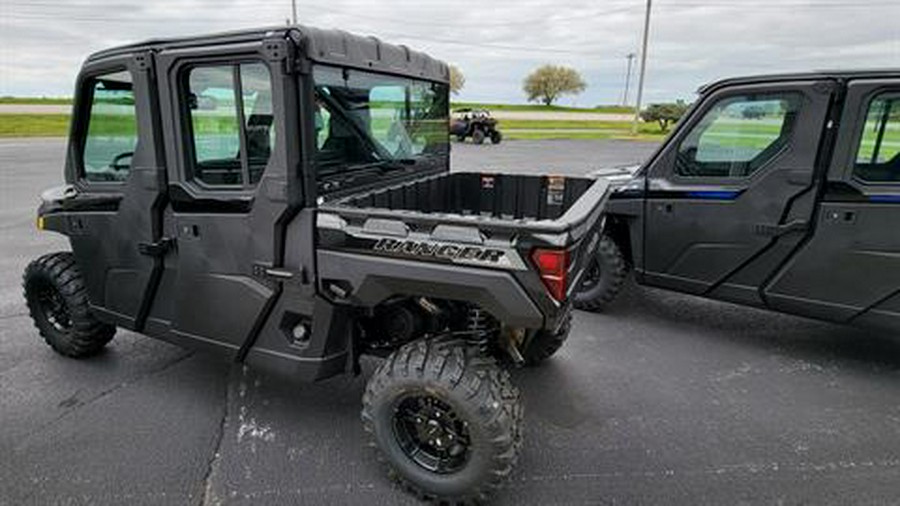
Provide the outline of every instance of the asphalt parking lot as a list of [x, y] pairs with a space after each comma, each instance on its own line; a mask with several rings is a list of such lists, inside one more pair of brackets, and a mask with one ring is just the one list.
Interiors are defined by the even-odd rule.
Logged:
[[[570, 340], [560, 354], [542, 368], [514, 372], [526, 401], [526, 447], [512, 482], [497, 498], [497, 504], [900, 504], [900, 338], [631, 286], [605, 314], [576, 313]], [[33, 215], [40, 189], [59, 183], [65, 144], [59, 140], [1, 140], [0, 145], [0, 504], [415, 504], [391, 484], [370, 449], [364, 447], [359, 415], [360, 399], [371, 363], [361, 378], [342, 378], [314, 385], [254, 373], [221, 360], [121, 331], [103, 354], [80, 362], [56, 356], [38, 337], [27, 318], [20, 294], [20, 274], [30, 258], [67, 246], [61, 238], [33, 230]], [[649, 155], [655, 146], [617, 141], [517, 141], [494, 146], [454, 145], [455, 167], [579, 174], [591, 168], [636, 162]]]

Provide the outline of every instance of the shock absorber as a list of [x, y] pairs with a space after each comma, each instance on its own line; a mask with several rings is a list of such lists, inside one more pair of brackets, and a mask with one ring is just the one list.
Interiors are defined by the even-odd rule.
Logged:
[[493, 318], [478, 306], [472, 305], [468, 307], [466, 318], [466, 339], [471, 344], [486, 350], [488, 346], [488, 339], [493, 329]]

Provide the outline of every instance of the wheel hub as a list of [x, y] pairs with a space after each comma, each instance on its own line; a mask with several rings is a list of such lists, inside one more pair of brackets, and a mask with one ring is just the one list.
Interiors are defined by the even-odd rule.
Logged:
[[468, 457], [470, 442], [470, 437], [467, 423], [461, 419], [446, 402], [429, 395], [416, 395], [404, 398], [397, 404], [393, 422], [394, 433], [404, 453], [417, 464], [430, 471], [445, 474], [456, 472], [463, 467]]
[[61, 293], [54, 287], [48, 283], [40, 286], [37, 292], [37, 298], [42, 312], [47, 321], [58, 331], [66, 331], [71, 325], [71, 318], [68, 307]]

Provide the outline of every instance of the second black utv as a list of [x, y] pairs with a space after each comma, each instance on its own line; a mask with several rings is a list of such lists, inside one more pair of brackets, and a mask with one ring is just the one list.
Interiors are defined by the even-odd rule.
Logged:
[[60, 354], [79, 358], [99, 352], [121, 327], [179, 344], [224, 352], [238, 362], [287, 372], [307, 382], [359, 371], [362, 356], [384, 357], [364, 392], [362, 424], [399, 480], [420, 496], [444, 503], [481, 501], [510, 476], [522, 445], [523, 406], [506, 369], [517, 364], [538, 364], [559, 350], [569, 333], [571, 295], [597, 245], [609, 184], [588, 178], [449, 172], [448, 66], [423, 54], [366, 37], [305, 27], [283, 28], [145, 43], [102, 51], [89, 57], [79, 76], [63, 186], [43, 194], [38, 227], [67, 235], [72, 251], [43, 255], [28, 266], [24, 281], [28, 307], [42, 337]]
[[490, 112], [484, 109], [478, 109], [464, 108], [454, 111], [454, 115], [450, 125], [450, 134], [456, 137], [458, 141], [463, 142], [468, 138], [472, 139], [473, 143], [482, 145], [487, 138], [494, 144], [499, 144], [502, 140], [502, 134], [498, 128], [498, 121], [491, 116]]
[[900, 331], [900, 71], [863, 72], [828, 72], [728, 79], [703, 88], [696, 104], [652, 157], [635, 171], [601, 171], [598, 175], [616, 186], [607, 206], [604, 234], [596, 257], [575, 301], [582, 309], [600, 309], [616, 296], [630, 267], [641, 284], [841, 323]]

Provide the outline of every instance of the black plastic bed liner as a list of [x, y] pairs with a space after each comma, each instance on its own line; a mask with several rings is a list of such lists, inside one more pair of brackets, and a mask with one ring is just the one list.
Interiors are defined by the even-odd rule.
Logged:
[[594, 179], [558, 176], [544, 176], [490, 173], [471, 173], [460, 172], [442, 174], [350, 196], [341, 201], [339, 205], [361, 208], [414, 211], [422, 213], [435, 213], [484, 216], [502, 219], [552, 220], [560, 217], [595, 183]]

